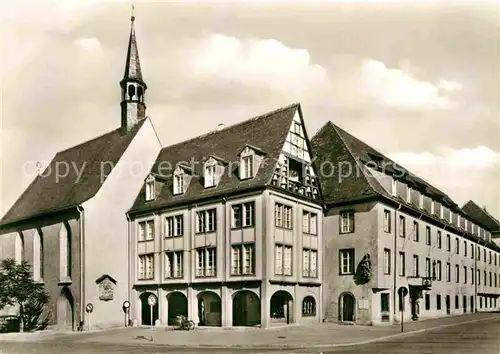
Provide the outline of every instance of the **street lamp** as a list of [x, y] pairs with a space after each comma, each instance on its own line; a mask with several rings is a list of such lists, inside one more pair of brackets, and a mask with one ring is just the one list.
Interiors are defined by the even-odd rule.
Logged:
[[127, 318], [127, 317], [129, 310], [130, 306], [130, 302], [128, 301], [124, 301], [122, 307], [125, 314], [125, 326], [126, 328], [128, 323]]

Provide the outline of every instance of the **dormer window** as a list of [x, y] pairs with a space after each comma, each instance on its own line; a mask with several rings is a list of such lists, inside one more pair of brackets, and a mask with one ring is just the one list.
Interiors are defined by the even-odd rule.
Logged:
[[184, 175], [182, 172], [178, 172], [180, 173], [174, 174], [174, 192], [173, 190], [174, 195], [180, 194], [184, 193], [184, 188], [185, 184]]
[[205, 167], [204, 180], [205, 178], [205, 188], [212, 187], [216, 186], [216, 167], [215, 163], [211, 164], [207, 164]]
[[145, 184], [146, 188], [145, 193], [146, 191], [146, 201], [150, 201], [155, 199], [155, 180], [154, 176], [150, 175], [149, 175], [146, 180]]
[[397, 196], [397, 180], [393, 179], [392, 180], [392, 196]]
[[251, 155], [243, 156], [241, 158], [241, 179], [253, 178], [253, 154], [249, 154]]

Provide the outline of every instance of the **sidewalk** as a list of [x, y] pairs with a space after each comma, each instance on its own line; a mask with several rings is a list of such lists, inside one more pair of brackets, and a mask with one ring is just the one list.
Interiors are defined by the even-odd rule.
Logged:
[[[401, 335], [400, 325], [378, 326], [349, 326], [331, 323], [322, 323], [308, 326], [292, 326], [267, 329], [252, 328], [246, 329], [224, 329], [220, 328], [198, 329], [191, 331], [178, 331], [161, 327], [153, 328], [131, 328], [118, 331], [109, 331], [93, 334], [84, 332], [80, 335], [75, 335], [72, 340], [76, 342], [90, 342], [151, 345], [159, 345], [180, 348], [251, 348], [255, 349], [278, 348], [296, 349], [303, 348], [354, 345], [383, 339], [388, 336]], [[500, 316], [494, 313], [475, 313], [472, 314], [425, 320], [404, 324], [404, 335], [414, 332], [471, 321], [478, 321]]]

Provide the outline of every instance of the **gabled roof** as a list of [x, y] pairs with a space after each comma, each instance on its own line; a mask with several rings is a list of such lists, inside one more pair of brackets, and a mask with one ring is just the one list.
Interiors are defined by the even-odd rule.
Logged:
[[[93, 197], [99, 190], [107, 177], [121, 157], [146, 120], [142, 120], [126, 134], [120, 128], [98, 137], [58, 153], [56, 155], [41, 175], [37, 176], [0, 221], [1, 226], [49, 213], [61, 211], [79, 205]], [[65, 165], [68, 169], [67, 177], [60, 176], [66, 172]], [[60, 172], [59, 177], [56, 172], [58, 167]], [[102, 167], [104, 174], [100, 173]]]
[[487, 212], [487, 211], [479, 206], [470, 199], [462, 208], [465, 213], [475, 222], [480, 225], [487, 230], [491, 232], [500, 232], [500, 221]]
[[[253, 188], [264, 187], [271, 181], [275, 166], [281, 152], [295, 113], [300, 109], [300, 105], [296, 103], [215, 132], [203, 135], [162, 149], [152, 171], [156, 173], [167, 175], [167, 180], [157, 198], [153, 201], [145, 201], [144, 186], [139, 194], [130, 211], [132, 213], [186, 203], [204, 198], [215, 197]], [[251, 179], [240, 180], [238, 173], [239, 153], [247, 144], [258, 146], [267, 153], [256, 175]], [[161, 171], [161, 166], [171, 166], [175, 167], [182, 162], [190, 164], [194, 172], [189, 188], [181, 195], [173, 196], [173, 180], [171, 170]], [[207, 157], [214, 155], [228, 162], [223, 175], [216, 187], [204, 188], [203, 173], [203, 163]]]
[[[312, 148], [314, 152], [317, 170], [322, 171], [318, 166], [323, 163], [323, 171], [329, 163], [334, 165], [335, 172], [333, 177], [325, 177], [323, 172], [319, 177], [325, 203], [337, 203], [381, 195], [389, 198], [393, 198], [382, 186], [373, 174], [363, 167], [367, 162], [372, 161], [385, 167], [386, 172], [397, 172], [396, 177], [410, 186], [423, 192], [434, 199], [440, 201], [443, 205], [460, 214], [465, 214], [448, 195], [423, 180], [370, 146], [345, 131], [331, 122], [327, 122], [311, 140]], [[345, 169], [339, 179], [339, 166]], [[351, 168], [353, 172], [348, 174], [347, 168]], [[355, 169], [363, 172], [358, 174]]]

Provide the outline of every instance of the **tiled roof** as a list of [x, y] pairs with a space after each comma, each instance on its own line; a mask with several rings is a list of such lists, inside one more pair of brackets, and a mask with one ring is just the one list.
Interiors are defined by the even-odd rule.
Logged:
[[[378, 162], [384, 166], [387, 173], [396, 172], [400, 179], [410, 186], [439, 201], [456, 212], [463, 213], [456, 203], [446, 194], [412, 173], [383, 154], [332, 123], [328, 121], [311, 140], [317, 165], [323, 163], [326, 167], [326, 161], [330, 161], [335, 167], [344, 166], [344, 170], [342, 174], [337, 171], [332, 178], [326, 177], [320, 178], [325, 202], [335, 203], [365, 197], [380, 195], [387, 197], [392, 197], [380, 184], [375, 177], [365, 169], [360, 169], [364, 173], [356, 173], [355, 168], [361, 167], [369, 161]], [[354, 172], [343, 178], [347, 172], [347, 163]]]
[[467, 215], [474, 221], [480, 225], [484, 228], [491, 232], [500, 232], [500, 221], [494, 217], [485, 210], [479, 206], [471, 200], [465, 204], [462, 208]]
[[[81, 204], [94, 196], [103, 184], [106, 176], [101, 177], [101, 165], [107, 176], [111, 171], [111, 166], [115, 166], [143, 124], [145, 120], [142, 120], [125, 135], [120, 128], [88, 141], [58, 153], [40, 176], [37, 176], [0, 221], [0, 226], [42, 215], [67, 209]], [[67, 176], [62, 177], [66, 172], [67, 165]], [[59, 177], [56, 172], [59, 167]], [[81, 173], [80, 178], [77, 170]]]
[[[152, 173], [168, 176], [155, 200], [146, 202], [144, 185], [130, 211], [132, 213], [187, 203], [205, 198], [215, 197], [253, 188], [264, 187], [271, 181], [275, 166], [281, 152], [295, 113], [300, 109], [300, 105], [296, 103], [229, 127], [182, 142], [162, 149], [152, 169]], [[249, 179], [240, 180], [238, 172], [239, 154], [246, 145], [256, 146], [265, 153], [264, 158], [255, 176]], [[203, 163], [211, 156], [216, 156], [228, 163], [225, 167], [224, 173], [216, 187], [205, 188], [203, 177]], [[173, 178], [172, 173], [177, 165], [182, 163], [190, 165], [193, 169], [194, 174], [185, 193], [180, 195], [173, 195]]]

